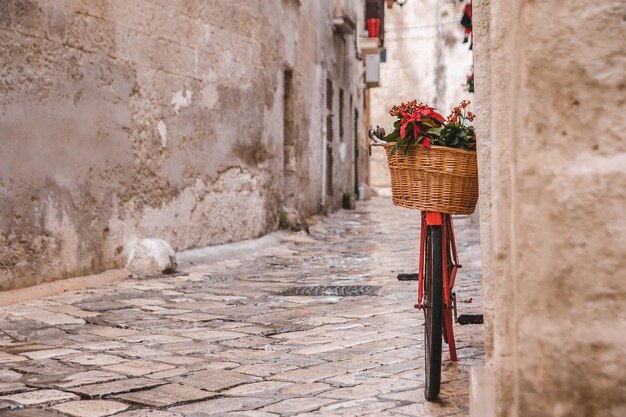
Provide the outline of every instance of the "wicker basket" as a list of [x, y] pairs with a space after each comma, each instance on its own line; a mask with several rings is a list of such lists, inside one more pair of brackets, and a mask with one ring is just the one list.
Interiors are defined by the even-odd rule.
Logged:
[[470, 214], [474, 212], [478, 197], [478, 177], [476, 152], [438, 146], [433, 146], [427, 149], [417, 146], [412, 146], [406, 156], [401, 149], [391, 156], [392, 144], [385, 146], [391, 176], [393, 204], [402, 207], [449, 214]]

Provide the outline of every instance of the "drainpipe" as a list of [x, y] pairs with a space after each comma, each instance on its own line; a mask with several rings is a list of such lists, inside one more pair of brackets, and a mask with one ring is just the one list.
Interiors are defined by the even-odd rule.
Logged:
[[359, 199], [359, 174], [360, 154], [358, 136], [358, 124], [359, 112], [355, 107], [354, 112], [354, 128], [353, 126], [354, 133], [355, 155], [355, 174], [354, 176], [355, 180], [354, 189], [355, 195], [355, 199]]

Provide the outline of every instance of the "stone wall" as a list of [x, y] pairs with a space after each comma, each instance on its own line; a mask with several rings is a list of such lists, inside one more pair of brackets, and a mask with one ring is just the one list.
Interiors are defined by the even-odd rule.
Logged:
[[[354, 141], [336, 145], [334, 193], [329, 199], [323, 194], [326, 78], [334, 79], [361, 111], [362, 95], [355, 76], [362, 64], [355, 59], [353, 35], [338, 36], [329, 24], [335, 5], [333, 1], [287, 0], [224, 2], [145, 0], [69, 1], [4, 0], [0, 2], [0, 158], [0, 290], [24, 286], [65, 277], [92, 273], [124, 265], [133, 238], [157, 237], [169, 241], [176, 250], [257, 237], [276, 229], [281, 205], [290, 205], [305, 215], [340, 206], [342, 191], [353, 189]], [[360, 0], [348, 3], [354, 13], [363, 13]]]
[[486, 362], [490, 363], [493, 352], [493, 323], [496, 318], [493, 311], [494, 304], [493, 265], [491, 210], [492, 201], [491, 184], [491, 134], [490, 130], [491, 108], [490, 50], [487, 46], [489, 45], [490, 1], [486, 0], [473, 4], [473, 36], [475, 56], [474, 61], [474, 68], [475, 86], [479, 86], [474, 93], [475, 100], [474, 107], [477, 119], [476, 128], [479, 144], [477, 148], [479, 175], [480, 195], [478, 213], [479, 211], [481, 243], [481, 268], [483, 292], [483, 306], [485, 318], [485, 338]]
[[495, 382], [496, 416], [617, 416], [626, 413], [626, 359], [623, 354], [626, 337], [626, 282], [623, 278], [626, 241], [626, 154], [624, 106], [626, 39], [624, 20], [626, 6], [623, 2], [582, 0], [567, 2], [496, 1], [474, 0], [476, 79], [479, 115], [490, 114], [490, 119], [479, 118], [481, 171], [481, 224], [490, 226], [482, 241], [482, 251], [491, 263], [484, 266], [485, 299], [491, 303], [487, 316], [489, 362]]

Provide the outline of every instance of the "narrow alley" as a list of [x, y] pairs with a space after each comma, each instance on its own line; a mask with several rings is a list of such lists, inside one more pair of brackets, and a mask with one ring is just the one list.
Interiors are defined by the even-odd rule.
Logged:
[[[182, 271], [174, 276], [134, 277], [118, 283], [51, 296], [0, 308], [0, 411], [5, 417], [106, 416], [126, 417], [283, 416], [445, 416], [468, 415], [468, 367], [484, 364], [483, 326], [455, 326], [459, 362], [452, 365], [444, 344], [441, 401], [430, 403], [424, 400], [423, 315], [414, 306], [417, 283], [396, 281], [396, 274], [416, 270], [419, 224], [417, 211], [393, 207], [388, 196], [382, 196], [358, 203], [357, 210], [342, 210], [327, 217], [312, 217], [309, 234], [282, 232], [269, 235], [278, 242], [214, 262], [182, 261]], [[481, 313], [479, 229], [470, 216], [455, 219], [462, 267], [456, 287], [461, 313]]]

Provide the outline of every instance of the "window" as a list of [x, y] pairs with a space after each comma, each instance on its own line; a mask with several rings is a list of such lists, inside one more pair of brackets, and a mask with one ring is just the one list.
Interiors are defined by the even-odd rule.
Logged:
[[344, 142], [344, 90], [340, 88], [339, 91], [339, 137], [340, 141]]
[[333, 101], [334, 97], [333, 90], [333, 84], [331, 80], [327, 78], [326, 98], [327, 106], [326, 125], [327, 123], [326, 146], [326, 194], [332, 196], [333, 192], [333, 142], [334, 136], [333, 113]]

